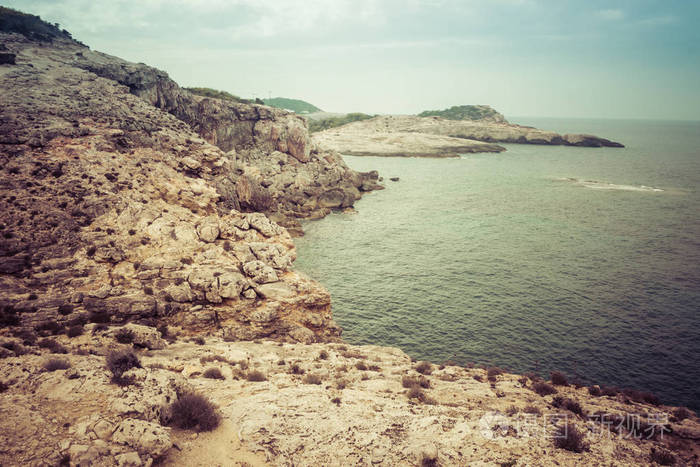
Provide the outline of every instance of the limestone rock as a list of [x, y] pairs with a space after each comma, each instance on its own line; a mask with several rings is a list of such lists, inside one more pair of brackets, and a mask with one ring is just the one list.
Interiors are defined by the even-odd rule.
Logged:
[[274, 300], [281, 300], [289, 297], [293, 295], [295, 291], [286, 283], [281, 281], [279, 282], [274, 282], [257, 285], [255, 288], [255, 292], [263, 298]]
[[344, 154], [359, 155], [425, 157], [456, 157], [463, 153], [486, 152], [502, 152], [505, 148], [494, 143], [514, 143], [556, 145], [567, 145], [593, 147], [623, 147], [620, 143], [591, 135], [560, 135], [556, 133], [496, 120], [452, 120], [435, 116], [380, 116], [315, 133], [312, 141], [327, 150], [337, 151]]
[[121, 328], [115, 329], [114, 333], [118, 332], [121, 329], [131, 332], [133, 336], [133, 343], [149, 349], [162, 349], [166, 347], [167, 343], [162, 338], [159, 332], [154, 328], [133, 323], [129, 323]]
[[259, 284], [263, 284], [278, 281], [278, 276], [273, 268], [258, 260], [254, 260], [244, 264], [243, 267], [245, 273], [254, 281]]
[[169, 430], [158, 424], [136, 419], [126, 419], [121, 422], [112, 435], [112, 441], [127, 445], [137, 450], [138, 452], [155, 458], [159, 457], [172, 447], [172, 442], [169, 434]]
[[208, 217], [200, 222], [197, 227], [197, 233], [202, 241], [210, 243], [215, 241], [219, 235], [219, 228], [218, 221], [214, 218]]

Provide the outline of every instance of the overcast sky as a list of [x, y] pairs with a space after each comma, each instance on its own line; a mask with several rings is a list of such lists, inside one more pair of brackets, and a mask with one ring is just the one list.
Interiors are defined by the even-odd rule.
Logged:
[[509, 116], [528, 116], [687, 119], [700, 120], [700, 1], [694, 0], [550, 0], [48, 0], [1, 0], [3, 5], [40, 15], [45, 20], [58, 23], [93, 49], [163, 69], [182, 86], [204, 86], [225, 90], [244, 97], [284, 96], [306, 100], [329, 112], [410, 113], [462, 104], [489, 104]]

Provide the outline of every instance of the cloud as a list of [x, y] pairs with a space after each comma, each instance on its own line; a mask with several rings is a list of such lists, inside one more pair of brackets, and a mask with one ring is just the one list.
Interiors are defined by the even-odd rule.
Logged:
[[605, 9], [597, 11], [597, 16], [604, 20], [611, 21], [615, 21], [623, 19], [625, 17], [625, 13], [619, 9]]
[[670, 15], [665, 15], [661, 16], [653, 17], [643, 19], [639, 21], [639, 24], [645, 26], [660, 26], [667, 25], [675, 23], [678, 19], [677, 17]]

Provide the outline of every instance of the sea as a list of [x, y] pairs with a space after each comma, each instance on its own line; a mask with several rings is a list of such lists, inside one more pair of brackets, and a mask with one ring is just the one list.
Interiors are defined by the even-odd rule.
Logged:
[[297, 239], [297, 268], [322, 284], [331, 292], [333, 313], [347, 343], [397, 346], [417, 360], [498, 366], [518, 373], [535, 372], [543, 376], [556, 369], [581, 382], [651, 391], [665, 403], [700, 409], [700, 122], [674, 121], [512, 118], [512, 122], [564, 133], [590, 133], [623, 143], [626, 148], [598, 148], [505, 144], [507, 151], [499, 154], [471, 154], [449, 159], [415, 158], [343, 157], [349, 166], [359, 171], [378, 170], [387, 189], [366, 194], [355, 206], [355, 212], [340, 212], [304, 224], [305, 236]]

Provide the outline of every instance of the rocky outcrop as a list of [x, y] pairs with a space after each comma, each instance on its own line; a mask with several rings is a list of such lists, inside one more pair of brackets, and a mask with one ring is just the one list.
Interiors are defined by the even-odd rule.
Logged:
[[320, 196], [329, 189], [342, 190], [345, 194], [345, 203], [342, 207], [351, 206], [360, 196], [359, 191], [381, 188], [375, 177], [353, 171], [347, 167], [340, 157], [327, 151], [322, 152], [311, 142], [305, 119], [290, 112], [261, 105], [254, 105], [194, 95], [181, 88], [164, 72], [142, 64], [135, 64], [102, 53], [86, 50], [76, 57], [74, 65], [129, 87], [131, 93], [185, 122], [204, 139], [227, 153], [240, 177], [234, 188], [240, 204], [235, 208], [279, 213], [291, 218], [316, 218], [327, 214], [326, 207], [318, 202]]
[[[5, 358], [0, 368], [0, 380], [8, 386], [0, 396], [0, 440], [3, 445], [0, 463], [10, 465], [57, 465], [69, 456], [71, 465], [199, 465], [514, 465], [610, 465], [651, 465], [665, 456], [679, 465], [694, 465], [700, 434], [700, 423], [692, 411], [631, 401], [625, 394], [591, 395], [587, 387], [558, 385], [555, 394], [538, 395], [535, 389], [544, 382], [534, 375], [525, 378], [502, 370], [416, 363], [395, 348], [338, 344], [282, 344], [273, 341], [227, 342], [212, 337], [194, 344], [173, 336], [164, 350], [135, 350], [142, 367], [126, 372], [133, 384], [121, 387], [112, 382], [103, 355], [120, 346], [111, 338], [119, 329], [102, 330], [88, 326], [83, 336], [57, 338], [69, 353], [61, 356], [71, 368], [45, 372], [43, 365], [55, 356], [36, 346], [26, 345], [24, 355]], [[197, 433], [168, 426], [172, 403], [186, 392], [205, 394], [223, 419], [216, 431]], [[556, 445], [563, 425], [580, 433], [580, 442], [567, 444], [573, 451]]]
[[334, 129], [328, 130], [314, 134], [313, 139], [322, 147], [348, 155], [359, 156], [408, 157], [433, 157], [437, 158], [456, 157], [467, 153], [500, 152], [505, 151], [504, 147], [495, 144], [447, 136], [405, 131], [397, 132], [387, 132], [367, 133], [365, 128], [354, 128], [351, 124]]
[[[376, 188], [377, 173], [361, 175], [347, 168], [338, 154], [316, 152], [311, 146], [302, 120], [281, 111], [190, 96], [159, 71], [99, 54], [67, 39], [55, 39], [52, 44], [38, 44], [18, 35], [2, 34], [2, 41], [17, 57], [17, 64], [0, 69], [3, 105], [0, 109], [0, 286], [3, 325], [14, 324], [27, 328], [62, 327], [86, 320], [118, 322], [153, 320], [182, 325], [192, 332], [218, 333], [233, 338], [273, 337], [307, 342], [337, 339], [340, 331], [331, 318], [330, 297], [322, 287], [290, 269], [296, 254], [289, 232], [261, 211], [286, 225], [296, 217], [321, 217], [335, 208], [349, 207], [366, 191]], [[226, 149], [227, 153], [195, 132], [193, 128]]]
[[561, 135], [556, 133], [487, 118], [482, 120], [456, 120], [435, 116], [379, 116], [371, 119], [355, 122], [313, 134], [313, 139], [319, 146], [346, 154], [359, 155], [397, 155], [439, 157], [445, 153], [496, 152], [506, 149], [493, 143], [502, 143], [560, 145], [590, 147], [623, 147], [618, 143], [592, 135], [570, 134]]

